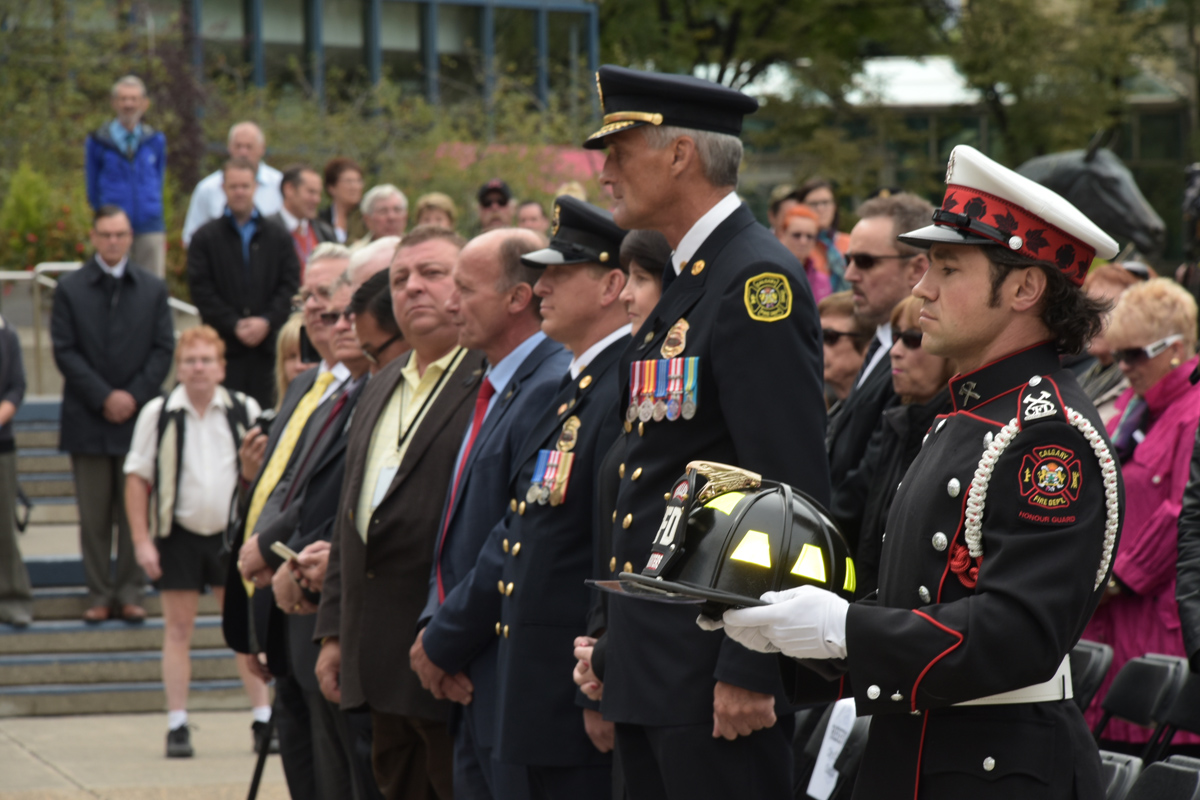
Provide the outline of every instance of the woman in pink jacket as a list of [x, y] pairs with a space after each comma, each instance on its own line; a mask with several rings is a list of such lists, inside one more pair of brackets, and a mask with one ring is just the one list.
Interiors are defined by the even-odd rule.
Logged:
[[[1114, 310], [1105, 336], [1131, 386], [1116, 401], [1115, 414], [1107, 423], [1121, 466], [1126, 488], [1126, 514], [1111, 578], [1105, 596], [1082, 638], [1107, 643], [1114, 648], [1114, 663], [1086, 716], [1092, 726], [1101, 717], [1100, 702], [1118, 671], [1129, 659], [1149, 653], [1185, 656], [1175, 595], [1177, 524], [1200, 414], [1200, 387], [1189, 380], [1196, 367], [1197, 306], [1190, 294], [1171, 281], [1159, 278], [1131, 287], [1122, 294]], [[1103, 732], [1106, 741], [1134, 744], [1148, 741], [1150, 730], [1114, 719]], [[1200, 737], [1180, 733], [1173, 744], [1200, 744]]]

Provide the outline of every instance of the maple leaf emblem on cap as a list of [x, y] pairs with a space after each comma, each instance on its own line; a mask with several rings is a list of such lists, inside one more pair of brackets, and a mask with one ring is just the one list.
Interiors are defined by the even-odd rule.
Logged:
[[1025, 234], [1024, 239], [1026, 247], [1035, 254], [1044, 247], [1048, 246], [1048, 242], [1044, 237], [1044, 229], [1030, 229]]
[[1056, 252], [1055, 259], [1058, 268], [1065, 271], [1071, 267], [1075, 259], [1075, 250], [1072, 245], [1068, 244], [1061, 246]]
[[1078, 280], [1082, 281], [1087, 275], [1089, 266], [1089, 262], [1085, 259], [1078, 262], [1076, 266], [1076, 275]]
[[968, 201], [964, 209], [965, 216], [975, 219], [980, 219], [985, 216], [987, 209], [986, 203], [980, 197], [975, 197]]
[[995, 222], [995, 226], [1007, 236], [1014, 234], [1017, 228], [1017, 221], [1009, 211], [1002, 215], [992, 215]]
[[951, 211], [959, 205], [954, 193], [950, 193], [945, 199], [943, 205], [943, 209], [947, 211]]

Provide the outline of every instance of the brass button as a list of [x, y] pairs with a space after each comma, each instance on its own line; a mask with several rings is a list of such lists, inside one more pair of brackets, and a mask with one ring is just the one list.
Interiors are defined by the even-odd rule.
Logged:
[[504, 583], [501, 579], [499, 582], [498, 580], [498, 590], [500, 594], [504, 594], [505, 588]]
[[617, 512], [615, 509], [612, 513], [612, 522], [616, 523]]
[[501, 631], [502, 627], [501, 622], [497, 621], [496, 625], [495, 626], [496, 633], [498, 636], [501, 635]]
[[644, 337], [644, 344], [650, 343], [654, 337], [654, 332], [649, 330]]
[[631, 422], [627, 420], [624, 424], [624, 429], [626, 433], [628, 433], [632, 431], [632, 426]]
[[615, 557], [610, 558], [610, 572], [615, 572], [617, 563]]
[[628, 573], [633, 573], [633, 565], [627, 561], [624, 565], [624, 571]]
[[509, 627], [508, 625], [504, 625], [502, 631], [505, 638], [509, 638]]
[[671, 493], [667, 492], [668, 493], [664, 493], [664, 500], [666, 501], [670, 501], [671, 497]]
[[509, 542], [506, 537], [502, 542], [502, 549], [505, 553], [509, 552]]
[[557, 414], [561, 415], [568, 409], [568, 404], [564, 402], [558, 408]]
[[627, 529], [631, 526], [633, 519], [632, 514], [627, 514], [622, 521], [622, 528]]
[[504, 588], [504, 592], [505, 596], [511, 596], [514, 588], [514, 584], [510, 581]]
[[370, 571], [367, 571], [366, 575], [368, 579], [374, 579], [375, 575], [374, 571], [368, 570]]
[[580, 381], [579, 385], [581, 389], [586, 389], [591, 385], [593, 378], [589, 375], [584, 375]]
[[699, 275], [704, 269], [706, 265], [705, 260], [698, 260], [692, 265], [691, 270], [691, 274], [694, 276]]
[[625, 474], [625, 463], [620, 463], [618, 470], [618, 474], [620, 478], [624, 478]]
[[517, 510], [519, 515], [524, 515], [526, 508], [526, 501], [521, 501], [518, 506]]
[[518, 555], [520, 551], [521, 547], [521, 542], [515, 542], [512, 547], [512, 553], [514, 557]]
[[634, 470], [631, 477], [631, 480], [635, 481], [642, 475], [643, 469], [639, 467]]
[[638, 425], [638, 431], [639, 437], [644, 435], [644, 427], [645, 427], [643, 422], [639, 422]]
[[516, 498], [513, 498], [510, 502], [510, 509], [515, 512], [518, 506], [518, 502]]

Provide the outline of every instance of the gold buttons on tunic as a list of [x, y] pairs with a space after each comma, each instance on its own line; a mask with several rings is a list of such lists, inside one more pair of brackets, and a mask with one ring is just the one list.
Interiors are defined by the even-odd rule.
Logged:
[[495, 626], [496, 633], [498, 636], [501, 635], [502, 629], [502, 625], [498, 620]]
[[694, 276], [698, 275], [705, 269], [706, 265], [705, 260], [698, 260], [692, 265], [691, 270], [691, 274]]
[[633, 519], [632, 514], [627, 514], [622, 521], [622, 528], [627, 529], [631, 526]]
[[564, 413], [568, 408], [568, 404], [565, 402], [558, 407], [557, 413], [560, 415]]
[[505, 596], [511, 596], [514, 589], [514, 585], [511, 581], [504, 587], [504, 592]]
[[509, 552], [509, 541], [506, 537], [502, 542], [502, 549], [505, 553]]
[[614, 508], [614, 510], [612, 513], [612, 522], [616, 523], [617, 512]]
[[620, 478], [624, 478], [625, 474], [625, 463], [620, 463], [618, 470], [618, 474]]
[[504, 583], [501, 579], [499, 582], [498, 580], [498, 590], [500, 594], [504, 594], [505, 588]]
[[645, 427], [643, 422], [639, 422], [638, 425], [638, 431], [639, 437], [644, 435], [644, 427]]
[[671, 497], [671, 493], [667, 492], [668, 493], [664, 493], [664, 500], [666, 501], [670, 501]]
[[589, 375], [584, 375], [580, 381], [579, 385], [581, 389], [586, 389], [591, 385], [593, 378]]
[[624, 565], [624, 571], [628, 573], [633, 573], [633, 567], [631, 563], [627, 561]]
[[610, 558], [610, 572], [615, 572], [617, 563], [615, 557]]
[[508, 638], [509, 636], [509, 627], [508, 625], [504, 625], [502, 630], [504, 638]]
[[521, 542], [515, 542], [512, 547], [512, 553], [514, 557], [518, 555], [520, 551], [521, 547]]
[[634, 470], [631, 477], [631, 480], [636, 481], [642, 475], [643, 469], [639, 467]]
[[632, 431], [632, 426], [631, 422], [627, 420], [624, 424], [624, 429], [626, 433], [628, 433]]
[[518, 502], [516, 498], [513, 498], [510, 502], [510, 509], [515, 512], [518, 506]]
[[653, 340], [654, 336], [654, 331], [648, 331], [644, 337], [644, 343], [647, 344]]
[[519, 515], [524, 515], [526, 508], [526, 501], [521, 501], [518, 506], [517, 511]]

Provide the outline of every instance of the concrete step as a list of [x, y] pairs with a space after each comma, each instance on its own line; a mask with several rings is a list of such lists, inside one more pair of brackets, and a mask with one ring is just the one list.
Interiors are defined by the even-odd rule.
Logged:
[[[149, 712], [166, 711], [162, 682], [146, 681], [73, 685], [65, 684], [7, 687], [0, 687], [0, 717]], [[249, 702], [239, 679], [197, 680], [191, 682], [188, 704], [189, 711], [249, 709]]]
[[15, 442], [18, 450], [28, 448], [57, 448], [59, 443], [59, 433], [57, 424], [49, 425], [22, 427], [18, 426], [14, 428]]
[[[0, 625], [0, 655], [157, 650], [161, 648], [163, 632], [162, 618], [151, 618], [140, 624], [132, 624], [119, 620], [112, 620], [97, 624], [88, 624], [78, 620], [36, 620], [27, 628], [19, 630]], [[216, 615], [202, 615], [197, 618], [192, 643], [192, 649], [220, 648], [225, 646], [220, 617]]]
[[[52, 620], [79, 619], [88, 606], [86, 589], [80, 587], [52, 587], [34, 589], [34, 617], [38, 620]], [[199, 613], [203, 615], [220, 615], [221, 609], [213, 594], [205, 594], [200, 596]], [[143, 599], [142, 604], [152, 618], [161, 616], [161, 598], [156, 592], [150, 591]]]
[[17, 467], [19, 475], [24, 476], [25, 473], [53, 472], [64, 473], [71, 473], [71, 467], [70, 456], [51, 447], [18, 448], [17, 457]]
[[73, 476], [69, 470], [65, 472], [31, 472], [19, 474], [19, 481], [27, 496], [33, 499], [46, 497], [63, 498], [74, 498], [75, 488]]
[[30, 498], [33, 504], [30, 513], [30, 525], [49, 525], [78, 524], [79, 520], [78, 507], [73, 496], [65, 498], [54, 498], [46, 497]]
[[[89, 684], [123, 682], [152, 682], [161, 680], [161, 651], [154, 650], [107, 653], [67, 653], [6, 655], [0, 656], [0, 686], [12, 687], [57, 684]], [[191, 654], [192, 680], [235, 680], [239, 678], [234, 652], [226, 648], [193, 650]]]

